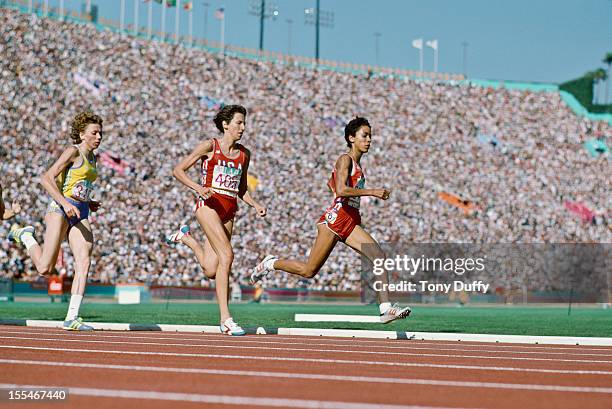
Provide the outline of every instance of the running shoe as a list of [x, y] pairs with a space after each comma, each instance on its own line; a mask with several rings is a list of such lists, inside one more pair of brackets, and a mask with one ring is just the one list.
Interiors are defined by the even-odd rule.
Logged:
[[28, 233], [33, 235], [35, 231], [34, 226], [26, 226], [22, 228], [17, 224], [13, 224], [10, 229], [8, 236], [8, 240], [14, 242], [19, 245], [23, 244], [21, 238], [23, 234]]
[[63, 329], [70, 331], [93, 331], [94, 329], [93, 327], [88, 325], [84, 324], [82, 318], [78, 317], [78, 318], [72, 320], [68, 320], [64, 321], [63, 325]]
[[170, 235], [166, 236], [165, 241], [165, 243], [171, 246], [176, 245], [176, 244], [181, 242], [181, 239], [185, 236], [190, 234], [190, 229], [188, 225], [183, 225], [179, 228], [178, 232], [176, 232]]
[[221, 323], [220, 327], [222, 334], [230, 335], [235, 336], [241, 336], [245, 335], [245, 331], [239, 325], [235, 323], [231, 317], [227, 319], [222, 323]]
[[273, 266], [274, 261], [278, 260], [278, 256], [268, 255], [251, 271], [250, 282], [251, 286], [260, 281], [268, 275], [273, 270], [272, 266]]
[[397, 303], [392, 304], [384, 313], [380, 314], [380, 322], [386, 324], [398, 319], [402, 319], [407, 317], [410, 315], [411, 311], [410, 307], [401, 305]]

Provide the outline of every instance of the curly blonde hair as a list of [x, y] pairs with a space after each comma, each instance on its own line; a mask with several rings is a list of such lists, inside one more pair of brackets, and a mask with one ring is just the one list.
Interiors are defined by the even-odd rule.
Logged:
[[78, 144], [82, 142], [81, 141], [80, 134], [84, 132], [88, 124], [99, 124], [102, 128], [103, 121], [101, 117], [97, 115], [90, 111], [85, 111], [77, 114], [71, 124], [71, 129], [70, 136], [74, 144]]

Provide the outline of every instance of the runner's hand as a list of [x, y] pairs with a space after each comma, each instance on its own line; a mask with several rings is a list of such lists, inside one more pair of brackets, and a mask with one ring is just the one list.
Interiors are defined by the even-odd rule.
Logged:
[[210, 188], [199, 186], [196, 190], [197, 194], [204, 200], [205, 200], [212, 196], [213, 192], [214, 193]]
[[101, 206], [101, 202], [95, 200], [91, 200], [89, 203], [89, 209], [93, 212], [94, 212], [98, 211]]
[[66, 202], [62, 207], [64, 211], [68, 217], [69, 218], [75, 217], [80, 218], [80, 212], [77, 207], [72, 204], [71, 203], [66, 201]]
[[267, 213], [267, 209], [265, 207], [256, 205], [258, 206], [255, 206], [255, 209], [259, 217], [265, 217]]
[[377, 197], [383, 200], [387, 200], [390, 197], [391, 191], [386, 189], [374, 189], [374, 193], [373, 196]]
[[13, 201], [11, 205], [11, 209], [12, 211], [15, 215], [20, 213], [21, 211], [21, 205], [18, 203], [14, 201]]

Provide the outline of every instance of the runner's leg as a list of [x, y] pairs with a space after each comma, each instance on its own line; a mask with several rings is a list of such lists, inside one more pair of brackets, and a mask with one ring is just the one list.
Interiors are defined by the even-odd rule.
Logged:
[[54, 268], [58, 255], [61, 244], [65, 237], [68, 230], [68, 223], [64, 215], [57, 212], [49, 212], [44, 217], [46, 227], [44, 237], [44, 241], [42, 246], [37, 243], [30, 247], [27, 251], [31, 258], [39, 274], [49, 274]]
[[315, 276], [328, 258], [339, 239], [337, 235], [326, 226], [320, 223], [317, 227], [318, 233], [312, 248], [307, 262], [291, 259], [279, 259], [274, 262], [273, 269], [280, 270], [307, 278], [311, 278]]

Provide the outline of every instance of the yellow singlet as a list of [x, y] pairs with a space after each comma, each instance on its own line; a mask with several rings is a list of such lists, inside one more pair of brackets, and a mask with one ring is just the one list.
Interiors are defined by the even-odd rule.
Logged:
[[74, 145], [79, 151], [83, 163], [77, 168], [73, 167], [67, 168], [56, 178], [57, 185], [65, 197], [69, 197], [81, 201], [89, 201], [93, 186], [93, 183], [97, 177], [96, 157], [92, 154], [93, 158], [92, 162], [83, 154], [77, 145]]

